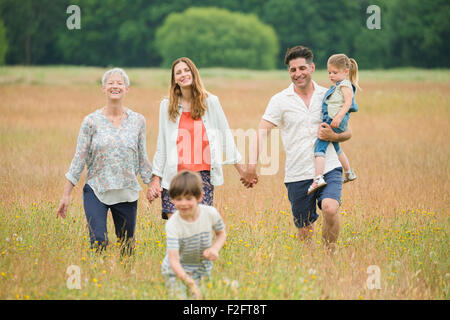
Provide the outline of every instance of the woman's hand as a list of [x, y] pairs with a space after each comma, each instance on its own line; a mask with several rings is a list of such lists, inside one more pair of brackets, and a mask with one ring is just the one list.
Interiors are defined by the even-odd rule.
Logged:
[[63, 218], [67, 217], [66, 216], [66, 215], [70, 200], [70, 196], [65, 196], [67, 195], [63, 196], [59, 204], [56, 215], [57, 219], [60, 215]]
[[57, 218], [60, 216], [65, 219], [70, 200], [70, 195], [74, 186], [69, 180], [66, 180], [66, 182], [64, 186], [64, 190], [62, 198], [60, 202], [57, 210], [56, 217]]
[[252, 188], [258, 181], [258, 176], [257, 178], [256, 171], [254, 175], [247, 176], [248, 172], [248, 166], [249, 165], [237, 163], [239, 164], [235, 164], [235, 168], [236, 168], [240, 176], [240, 180], [244, 185], [244, 186], [248, 188]]
[[152, 180], [148, 185], [147, 198], [151, 204], [154, 199], [161, 197], [162, 187], [161, 189], [160, 182], [160, 177], [156, 176], [154, 176]]
[[256, 166], [254, 165], [249, 165], [241, 172], [241, 176], [240, 180], [245, 187], [248, 188], [253, 188], [258, 182], [259, 177], [258, 176], [256, 172]]

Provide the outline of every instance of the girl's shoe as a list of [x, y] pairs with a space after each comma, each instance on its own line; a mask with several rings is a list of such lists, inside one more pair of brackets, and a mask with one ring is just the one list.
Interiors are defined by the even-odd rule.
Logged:
[[343, 184], [344, 183], [345, 183], [355, 180], [357, 177], [353, 170], [354, 169], [350, 169], [349, 171], [344, 172]]
[[321, 188], [328, 184], [325, 181], [323, 177], [323, 175], [319, 175], [314, 178], [313, 182], [308, 189], [307, 195], [309, 195], [320, 188]]

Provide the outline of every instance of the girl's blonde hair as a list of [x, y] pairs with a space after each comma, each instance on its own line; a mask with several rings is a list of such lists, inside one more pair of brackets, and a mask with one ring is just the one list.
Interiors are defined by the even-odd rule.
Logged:
[[356, 61], [352, 58], [348, 58], [345, 54], [335, 54], [329, 57], [327, 64], [335, 66], [336, 68], [346, 70], [344, 69], [349, 69], [349, 78], [352, 84], [354, 84], [357, 88], [361, 90], [358, 83], [359, 79], [358, 69], [358, 65]]
[[192, 96], [191, 117], [196, 120], [202, 117], [207, 109], [206, 102], [207, 93], [204, 87], [199, 74], [198, 70], [193, 61], [186, 57], [182, 57], [177, 59], [172, 63], [171, 74], [171, 81], [169, 103], [169, 107], [168, 111], [170, 120], [176, 122], [177, 117], [179, 114], [178, 102], [181, 95], [181, 89], [175, 81], [175, 76], [174, 71], [175, 67], [178, 63], [183, 62], [188, 66], [191, 71], [192, 75], [192, 84], [191, 86]]

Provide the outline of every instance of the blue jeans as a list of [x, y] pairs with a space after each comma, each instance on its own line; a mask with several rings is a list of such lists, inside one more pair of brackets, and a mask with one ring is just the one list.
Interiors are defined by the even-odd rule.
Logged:
[[[317, 158], [318, 156], [325, 157], [327, 147], [330, 142], [331, 141], [326, 141], [318, 139], [315, 141], [314, 154]], [[332, 128], [333, 131], [337, 133], [341, 133], [345, 131], [346, 130], [348, 126], [348, 122], [350, 117], [349, 113], [347, 113], [342, 120], [338, 128]], [[342, 150], [341, 150], [338, 142], [332, 142], [333, 145], [335, 149], [338, 156], [342, 153]], [[328, 123], [326, 124], [331, 124], [332, 120], [327, 114], [324, 118], [324, 122]]]
[[122, 250], [122, 254], [126, 253], [131, 255], [136, 223], [137, 207], [137, 200], [133, 202], [124, 202], [111, 205], [106, 205], [99, 200], [90, 186], [86, 184], [83, 189], [83, 204], [89, 229], [91, 247], [101, 251], [106, 248], [108, 243], [107, 230], [107, 213], [109, 208], [110, 210], [114, 221], [115, 231], [118, 241], [123, 244]]

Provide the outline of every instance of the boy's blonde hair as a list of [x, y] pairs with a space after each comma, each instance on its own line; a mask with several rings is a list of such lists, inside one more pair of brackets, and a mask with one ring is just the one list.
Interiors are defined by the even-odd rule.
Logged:
[[173, 199], [182, 196], [193, 196], [199, 200], [202, 195], [202, 189], [203, 183], [201, 178], [198, 173], [186, 170], [183, 170], [176, 175], [172, 180], [170, 184], [169, 191], [169, 196]]
[[352, 58], [348, 58], [345, 54], [335, 54], [331, 56], [330, 56], [328, 60], [327, 65], [332, 65], [337, 68], [342, 70], [349, 69], [349, 78], [352, 84], [354, 84], [357, 88], [361, 90], [361, 89], [358, 84], [359, 78], [358, 69], [358, 65], [356, 61]]

